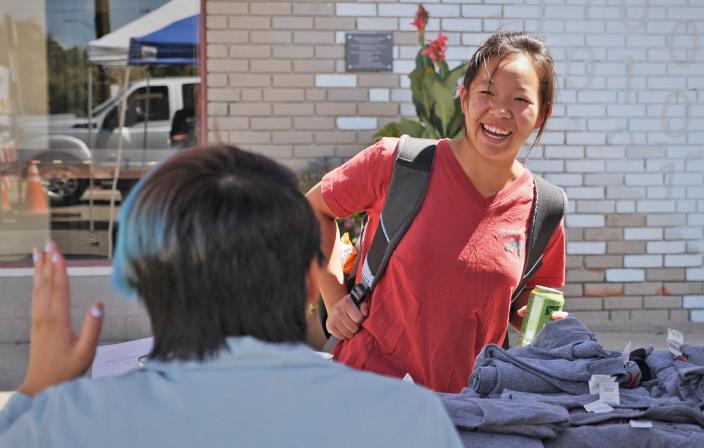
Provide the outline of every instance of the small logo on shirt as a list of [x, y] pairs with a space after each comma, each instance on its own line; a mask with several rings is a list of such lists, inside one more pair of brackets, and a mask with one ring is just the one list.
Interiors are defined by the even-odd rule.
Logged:
[[519, 258], [522, 258], [524, 244], [523, 241], [524, 234], [522, 232], [510, 230], [501, 230], [499, 233], [503, 241], [505, 241], [504, 245], [504, 249], [508, 252], [515, 255]]

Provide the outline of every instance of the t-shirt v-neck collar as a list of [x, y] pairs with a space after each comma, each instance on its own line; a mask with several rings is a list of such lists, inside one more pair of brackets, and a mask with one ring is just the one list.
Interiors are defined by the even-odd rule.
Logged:
[[473, 202], [479, 207], [485, 209], [491, 208], [500, 204], [511, 198], [516, 192], [527, 183], [531, 181], [532, 177], [527, 167], [525, 169], [522, 175], [493, 196], [485, 197], [480, 193], [463, 170], [459, 162], [450, 148], [449, 140], [445, 139], [439, 141], [437, 147], [440, 160], [447, 168], [451, 174], [467, 192]]

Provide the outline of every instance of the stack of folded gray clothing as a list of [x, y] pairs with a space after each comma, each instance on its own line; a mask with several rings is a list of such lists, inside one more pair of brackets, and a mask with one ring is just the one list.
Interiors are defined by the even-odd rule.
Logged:
[[624, 366], [621, 353], [604, 349], [599, 345], [593, 332], [588, 329], [576, 318], [570, 316], [564, 320], [553, 322], [545, 326], [530, 346], [523, 348], [514, 348], [506, 350], [494, 344], [487, 345], [478, 356], [468, 386], [481, 395], [499, 394], [505, 389], [541, 393], [555, 393], [584, 394], [589, 392], [588, 382], [592, 375], [603, 375], [614, 376], [622, 387], [637, 387], [640, 382], [640, 370], [636, 363], [630, 361]]
[[[641, 373], [637, 363], [630, 361], [624, 365], [621, 353], [607, 350], [599, 345], [594, 334], [573, 316], [545, 326], [531, 346], [505, 350], [493, 345], [486, 346], [478, 357], [468, 387], [458, 394], [439, 394], [466, 446], [589, 447], [704, 447], [704, 415], [699, 404], [704, 393], [701, 379], [704, 372], [704, 347], [683, 346], [681, 351], [689, 353], [688, 360], [669, 358], [649, 348], [645, 361], [657, 378], [648, 390], [639, 386]], [[612, 405], [613, 411], [599, 413], [587, 412], [583, 406], [597, 400], [598, 396], [589, 394], [588, 382], [593, 374], [614, 376], [620, 384], [620, 405]], [[630, 421], [648, 421], [647, 428], [632, 427]], [[684, 402], [683, 395], [692, 399]]]
[[645, 358], [645, 362], [657, 379], [651, 389], [651, 395], [655, 397], [677, 397], [683, 400], [699, 403], [704, 403], [704, 347], [685, 344], [680, 347], [681, 356], [675, 356], [668, 350], [652, 350]]

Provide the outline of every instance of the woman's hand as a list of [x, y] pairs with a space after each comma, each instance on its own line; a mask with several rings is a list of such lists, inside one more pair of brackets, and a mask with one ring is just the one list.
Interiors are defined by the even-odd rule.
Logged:
[[103, 307], [101, 303], [94, 304], [86, 313], [80, 333], [77, 337], [71, 327], [69, 287], [65, 261], [53, 242], [48, 242], [45, 248], [46, 252], [41, 252], [35, 248], [33, 252], [34, 270], [31, 313], [32, 317], [29, 364], [25, 378], [18, 391], [32, 397], [47, 387], [77, 378], [87, 370], [93, 359], [102, 325]]
[[[553, 321], [566, 319], [565, 318], [570, 314], [568, 312], [562, 311], [556, 311], [552, 313], [551, 318]], [[522, 318], [524, 318], [527, 312], [527, 306], [524, 306], [519, 309], [515, 312]]]
[[329, 333], [341, 340], [349, 339], [359, 331], [362, 322], [368, 316], [369, 306], [366, 300], [362, 302], [359, 308], [354, 304], [349, 294], [335, 302], [329, 311], [326, 326]]

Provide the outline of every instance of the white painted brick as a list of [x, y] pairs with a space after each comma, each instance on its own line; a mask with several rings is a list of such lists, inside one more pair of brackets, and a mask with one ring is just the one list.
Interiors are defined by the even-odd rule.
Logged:
[[346, 34], [348, 34], [344, 31], [337, 31], [335, 34], [335, 43], [338, 44], [345, 44], [346, 42]]
[[566, 220], [567, 226], [573, 228], [596, 228], [605, 226], [605, 217], [602, 215], [582, 214], [580, 215], [567, 215]]
[[636, 210], [635, 201], [619, 200], [616, 205], [616, 209], [617, 213], [623, 214], [628, 213], [635, 213]]
[[388, 102], [390, 98], [390, 89], [377, 89], [371, 88], [373, 89], [369, 89], [369, 100], [372, 102]]
[[647, 252], [650, 254], [680, 254], [685, 252], [686, 245], [684, 241], [651, 241], [647, 243]]
[[583, 186], [584, 182], [583, 178], [581, 174], [546, 174], [545, 178], [556, 185], [565, 187], [568, 186]]
[[342, 3], [336, 3], [336, 15], [341, 16], [353, 16], [358, 17], [373, 16], [377, 16], [377, 9], [375, 4]]
[[378, 129], [378, 119], [374, 117], [337, 117], [336, 122], [338, 129], [343, 130], [363, 130]]
[[697, 210], [696, 201], [690, 201], [680, 200], [676, 202], [677, 208], [676, 206], [676, 211], [680, 213], [685, 213], [696, 212]]
[[692, 199], [704, 199], [704, 187], [687, 187], [686, 190], [686, 197]]
[[644, 169], [644, 160], [607, 160], [606, 163], [606, 168], [605, 166], [607, 172], [636, 172], [641, 173]]
[[460, 5], [452, 5], [444, 4], [446, 5], [436, 4], [429, 4], [425, 6], [430, 16], [436, 18], [449, 17], [460, 17]]
[[407, 104], [401, 104], [400, 112], [401, 116], [408, 117], [416, 118], [416, 110], [414, 105], [413, 104], [409, 104], [405, 103]]
[[398, 18], [367, 18], [361, 17], [357, 19], [357, 29], [361, 31], [390, 31], [394, 30], [398, 28]]
[[567, 106], [567, 115], [573, 117], [601, 117], [605, 116], [606, 112], [606, 106], [599, 104], [572, 104]]
[[499, 5], [461, 5], [461, 11], [462, 17], [480, 17], [482, 18], [501, 17], [502, 7]]
[[592, 35], [586, 35], [586, 45], [592, 47], [604, 47], [608, 48], [613, 47], [625, 47], [625, 36], [618, 34], [596, 34]]
[[639, 187], [630, 187], [614, 186], [607, 188], [607, 198], [612, 199], [639, 199], [645, 197], [646, 192], [645, 188]]
[[595, 255], [606, 254], [606, 242], [567, 242], [567, 253], [571, 255], [579, 255], [584, 254]]
[[649, 199], [685, 199], [685, 189], [682, 187], [673, 187], [669, 186], [667, 187], [647, 187], [647, 191], [646, 196]]
[[663, 236], [663, 228], [624, 228], [624, 240], [628, 241], [631, 240], [661, 240]]
[[393, 73], [397, 73], [406, 75], [415, 69], [415, 60], [398, 60], [393, 62]]
[[378, 15], [381, 16], [400, 17], [409, 18], [413, 18], [417, 11], [417, 5], [385, 4], [378, 4]]
[[689, 214], [687, 217], [687, 224], [693, 226], [704, 226], [704, 214], [700, 214], [699, 213], [695, 214]]
[[645, 271], [641, 269], [606, 269], [605, 273], [607, 282], [641, 282], [645, 281]]
[[693, 322], [704, 322], [704, 311], [698, 310], [692, 310], [690, 314], [692, 323]]
[[691, 269], [687, 269], [686, 272], [686, 280], [689, 281], [704, 281], [704, 269], [700, 268], [695, 268]]
[[626, 43], [627, 47], [644, 47], [648, 48], [657, 47], [666, 47], [666, 40], [664, 35], [648, 34], [631, 34], [626, 35]]
[[676, 227], [674, 228], [665, 228], [665, 239], [668, 240], [704, 240], [704, 228], [690, 227]]
[[615, 209], [616, 201], [610, 201], [602, 200], [594, 201], [584, 200], [576, 201], [576, 209], [578, 213], [614, 213]]
[[600, 160], [570, 160], [566, 162], [566, 168], [567, 172], [595, 173], [604, 172], [605, 168], [605, 162]]
[[666, 173], [665, 176], [665, 182], [669, 185], [696, 185], [698, 186], [704, 184], [704, 174], [688, 174]]
[[[446, 18], [441, 20], [442, 27], [444, 31], [468, 32], [473, 31], [482, 31], [482, 21], [479, 19], [454, 19]], [[458, 50], [462, 51], [466, 58], [468, 54], [466, 49], [459, 48]]]
[[357, 75], [351, 75], [335, 74], [333, 75], [321, 74], [315, 76], [315, 83], [316, 87], [357, 87]]
[[625, 174], [625, 184], [631, 186], [631, 185], [636, 186], [659, 185], [663, 184], [663, 174]]
[[587, 158], [612, 159], [621, 159], [625, 158], [625, 148], [611, 145], [607, 147], [596, 146], [592, 147], [586, 147], [586, 154]]
[[640, 213], [661, 213], [676, 212], [676, 204], [674, 201], [652, 200], [638, 200], [637, 203], [637, 211]]
[[629, 268], [650, 268], [663, 267], [663, 257], [658, 255], [624, 255], [624, 267]]
[[[544, 157], [552, 159], [552, 158], [565, 159], [584, 159], [584, 152], [583, 148], [579, 147], [571, 146], [544, 146]], [[552, 126], [552, 120], [551, 120], [548, 126]]]
[[643, 105], [627, 105], [620, 104], [616, 105], [607, 105], [607, 116], [624, 117], [642, 117], [646, 115], [646, 107]]
[[391, 92], [391, 100], [395, 102], [412, 102], [412, 92], [408, 89], [392, 89]]
[[703, 257], [700, 253], [696, 255], [665, 255], [665, 267], [701, 267], [703, 263]]
[[602, 144], [606, 143], [606, 134], [602, 132], [566, 132], [566, 140], [567, 144], [574, 145], [587, 145]]
[[532, 172], [540, 173], [555, 172], [564, 172], [563, 161], [559, 160], [530, 160], [527, 164]]
[[541, 9], [537, 6], [515, 6], [513, 5], [509, 7], [504, 7], [503, 14], [503, 18], [518, 18], [522, 19], [533, 18], [541, 18]]
[[567, 195], [570, 200], [585, 199], [604, 199], [604, 187], [568, 187], [564, 190], [566, 190]]
[[683, 298], [683, 308], [704, 308], [704, 296], [698, 295], [700, 296], [694, 295], [684, 295]]

